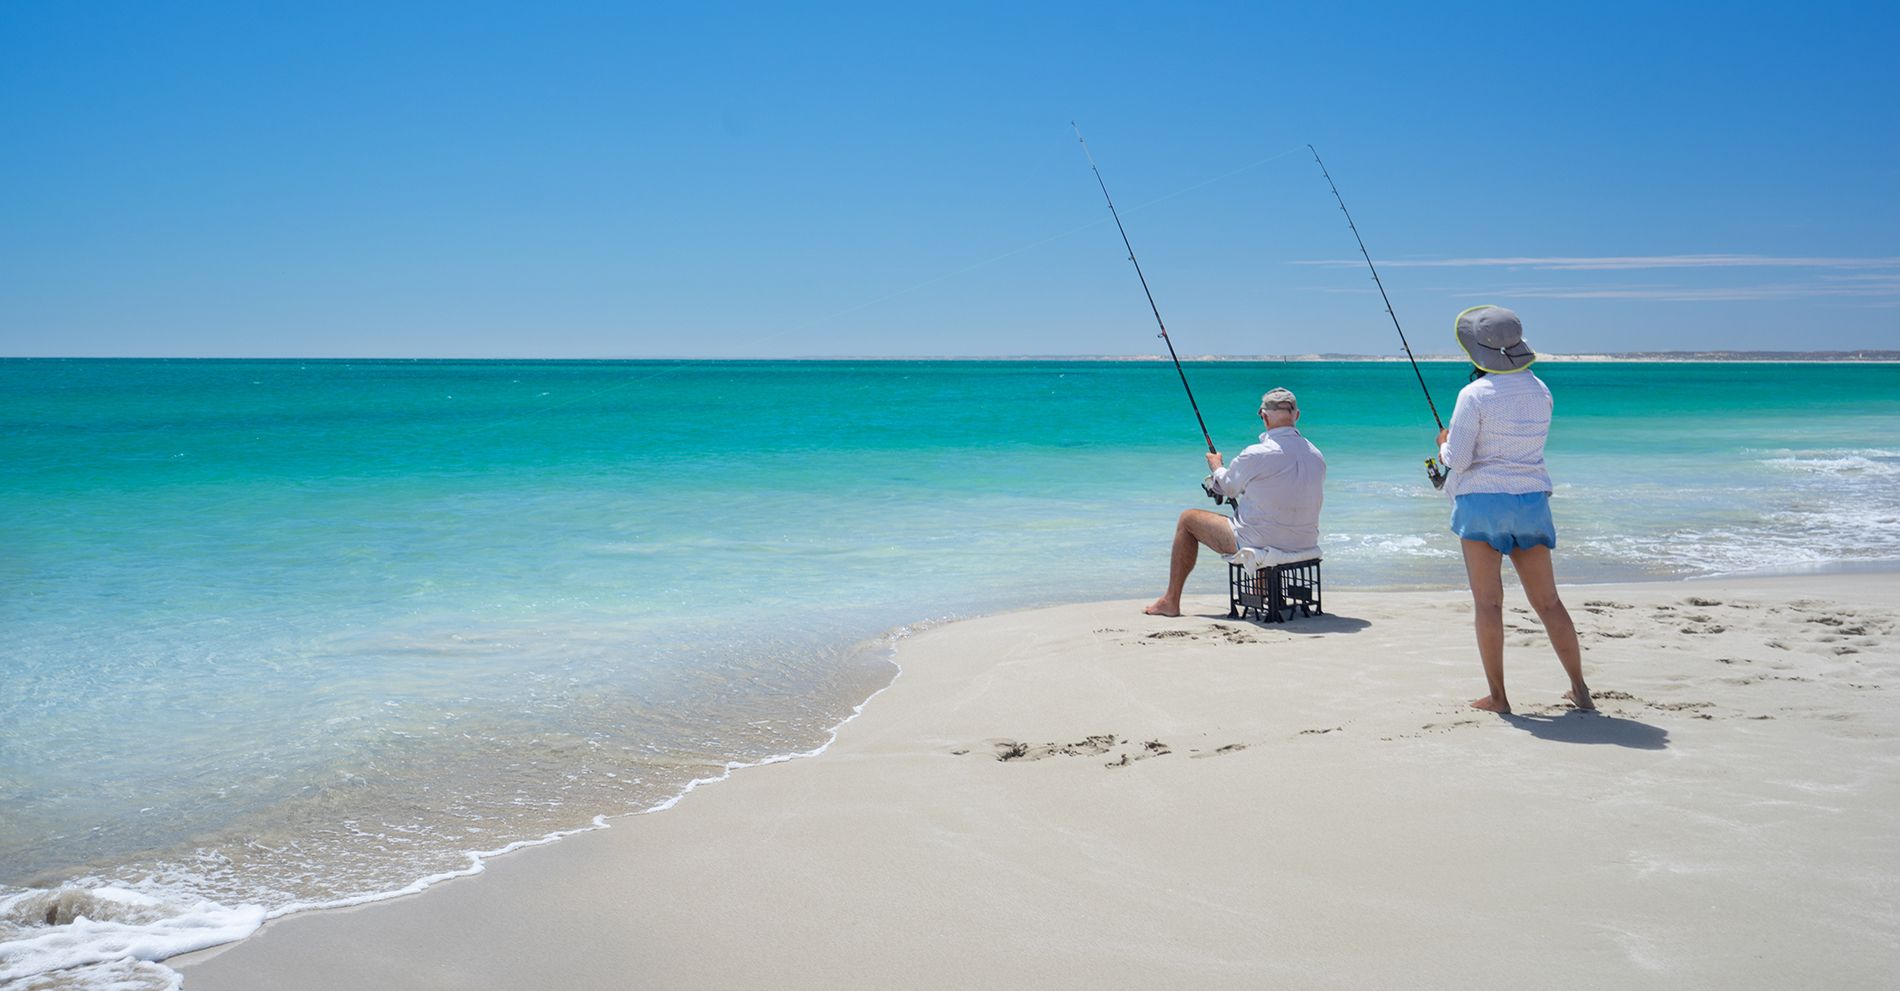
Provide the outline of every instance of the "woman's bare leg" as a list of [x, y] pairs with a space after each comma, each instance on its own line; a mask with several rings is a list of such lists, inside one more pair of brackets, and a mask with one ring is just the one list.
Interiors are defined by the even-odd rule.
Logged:
[[1511, 553], [1512, 562], [1532, 606], [1538, 615], [1562, 666], [1571, 683], [1571, 689], [1564, 697], [1580, 709], [1594, 709], [1594, 704], [1582, 675], [1579, 639], [1573, 621], [1561, 599], [1556, 585], [1551, 553], [1548, 547], [1518, 548]]
[[1180, 616], [1180, 601], [1187, 578], [1197, 561], [1199, 547], [1204, 544], [1222, 554], [1232, 554], [1237, 548], [1231, 522], [1226, 516], [1206, 510], [1184, 510], [1178, 519], [1171, 552], [1169, 580], [1166, 593], [1143, 611], [1151, 615]]
[[1483, 541], [1462, 540], [1463, 553], [1474, 604], [1474, 622], [1479, 651], [1489, 694], [1470, 703], [1473, 708], [1505, 714], [1511, 711], [1505, 691], [1503, 675], [1504, 642], [1502, 612], [1503, 593], [1501, 575], [1502, 553]]

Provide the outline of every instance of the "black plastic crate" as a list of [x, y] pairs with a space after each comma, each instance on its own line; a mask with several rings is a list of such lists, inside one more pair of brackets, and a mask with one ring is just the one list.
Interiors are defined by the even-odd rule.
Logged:
[[1255, 569], [1251, 572], [1237, 564], [1229, 563], [1230, 591], [1230, 618], [1250, 618], [1266, 623], [1286, 622], [1298, 616], [1322, 615], [1321, 584], [1321, 560], [1315, 558]]

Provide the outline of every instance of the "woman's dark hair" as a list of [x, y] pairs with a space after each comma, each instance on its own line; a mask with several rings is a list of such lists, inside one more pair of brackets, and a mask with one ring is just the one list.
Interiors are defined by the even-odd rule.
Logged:
[[1468, 381], [1474, 381], [1487, 375], [1487, 370], [1474, 366], [1468, 378]]

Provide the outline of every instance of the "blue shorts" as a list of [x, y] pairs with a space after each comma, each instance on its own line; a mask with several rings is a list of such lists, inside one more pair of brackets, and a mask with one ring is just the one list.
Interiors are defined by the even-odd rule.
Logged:
[[1455, 496], [1450, 530], [1463, 539], [1484, 542], [1506, 555], [1515, 549], [1542, 546], [1555, 548], [1557, 541], [1549, 504], [1549, 492], [1521, 494], [1483, 493], [1462, 494]]

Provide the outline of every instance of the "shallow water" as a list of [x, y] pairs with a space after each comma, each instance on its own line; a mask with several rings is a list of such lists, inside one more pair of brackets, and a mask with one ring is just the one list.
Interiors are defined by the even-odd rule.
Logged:
[[[1169, 365], [1131, 362], [333, 362], [0, 360], [6, 549], [0, 556], [0, 979], [113, 953], [111, 935], [46, 924], [43, 888], [152, 941], [170, 925], [178, 946], [242, 929], [257, 912], [367, 897], [471, 866], [471, 855], [662, 803], [733, 764], [809, 750], [891, 675], [879, 638], [906, 623], [1043, 603], [1155, 594], [1174, 514], [1200, 499], [1200, 438]], [[1564, 580], [1596, 581], [1900, 563], [1900, 366], [1547, 364], [1538, 367], [1559, 402], [1550, 451]], [[1453, 585], [1462, 577], [1443, 502], [1419, 471], [1435, 429], [1403, 364], [1220, 362], [1187, 369], [1217, 441], [1229, 455], [1253, 439], [1258, 393], [1285, 384], [1303, 398], [1303, 430], [1329, 457], [1325, 571], [1331, 587]], [[1463, 368], [1427, 365], [1440, 409], [1449, 411]], [[1216, 592], [1220, 570], [1204, 566], [1189, 591]]]

